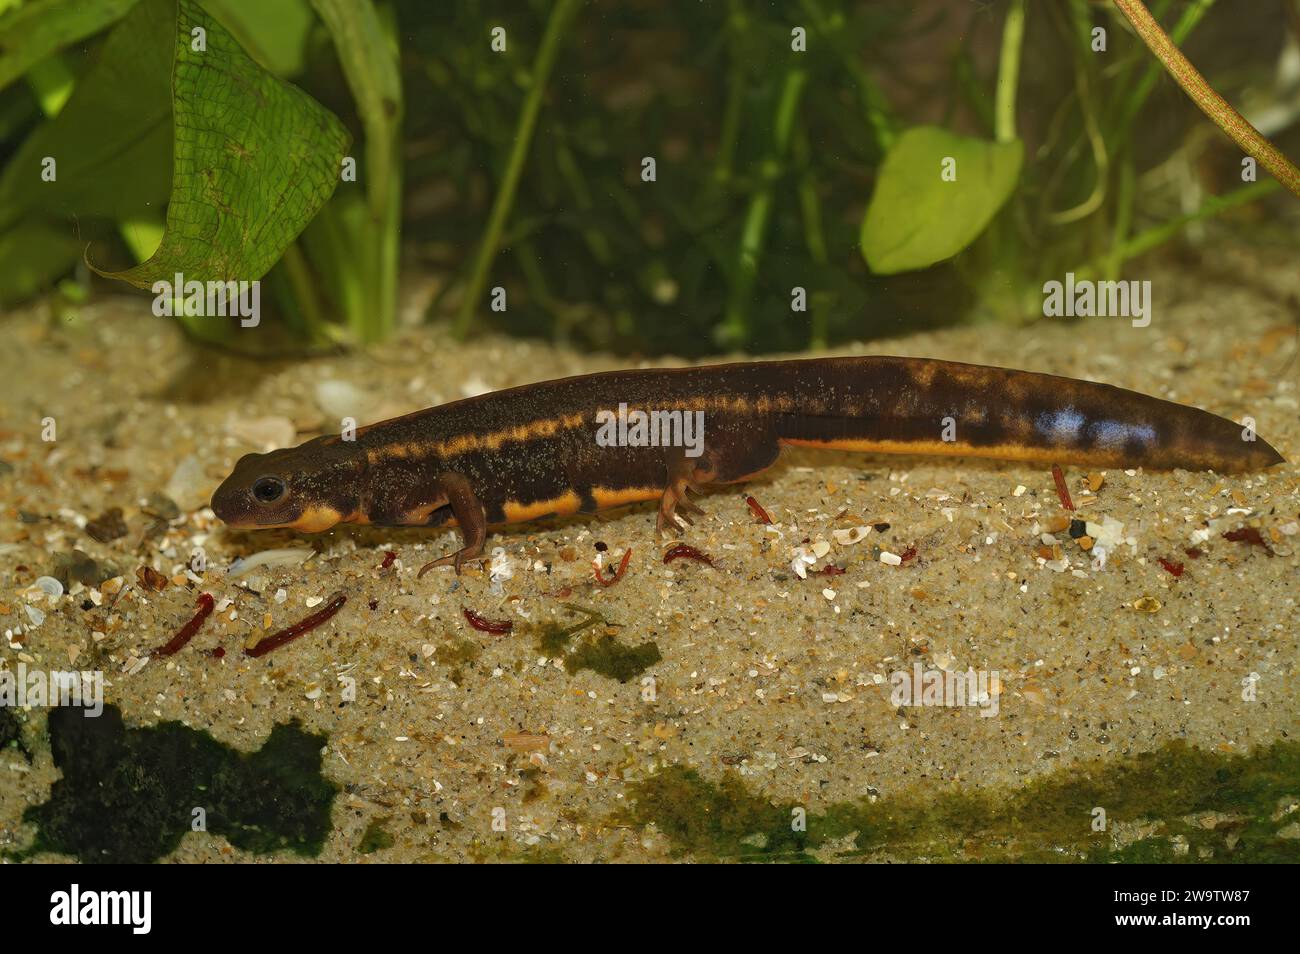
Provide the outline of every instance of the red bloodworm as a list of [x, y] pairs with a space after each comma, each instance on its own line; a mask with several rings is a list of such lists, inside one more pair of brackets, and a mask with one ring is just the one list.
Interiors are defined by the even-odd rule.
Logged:
[[151, 655], [155, 657], [163, 657], [173, 655], [186, 645], [195, 634], [214, 609], [215, 603], [213, 596], [205, 592], [199, 596], [197, 612], [166, 644], [152, 651]]
[[1258, 529], [1251, 527], [1245, 527], [1239, 529], [1223, 533], [1223, 538], [1233, 542], [1244, 542], [1250, 545], [1255, 545], [1263, 547], [1269, 556], [1273, 556], [1273, 552], [1268, 544], [1264, 539]]
[[599, 585], [607, 587], [619, 582], [623, 577], [625, 573], [632, 554], [632, 549], [628, 548], [625, 552], [618, 566], [611, 577], [607, 579], [603, 577], [600, 566], [593, 561], [593, 570], [596, 581]]
[[513, 622], [509, 620], [491, 620], [481, 616], [468, 608], [463, 608], [463, 613], [466, 619], [474, 629], [496, 635], [502, 635], [510, 633], [513, 628]]
[[337, 613], [347, 601], [347, 596], [340, 592], [332, 596], [320, 610], [304, 619], [261, 640], [254, 647], [243, 650], [246, 656], [256, 658], [264, 655], [296, 639], [305, 633], [321, 625]]
[[397, 553], [394, 551], [385, 551], [384, 559], [378, 568], [382, 570], [390, 567], [397, 557]]
[[1162, 557], [1158, 559], [1158, 563], [1168, 572], [1176, 578], [1181, 577], [1184, 571], [1184, 564], [1180, 562], [1174, 562]]
[[667, 564], [677, 559], [684, 558], [714, 566], [712, 559], [706, 554], [686, 543], [679, 542], [672, 545], [663, 555], [663, 563]]
[[754, 496], [751, 495], [746, 497], [746, 503], [751, 511], [761, 524], [767, 525], [771, 525], [773, 522], [766, 510], [761, 506]]
[[1052, 473], [1060, 501], [1064, 509], [1074, 511], [1075, 509], [1070, 496], [1064, 475], [1059, 465], [1052, 464]]

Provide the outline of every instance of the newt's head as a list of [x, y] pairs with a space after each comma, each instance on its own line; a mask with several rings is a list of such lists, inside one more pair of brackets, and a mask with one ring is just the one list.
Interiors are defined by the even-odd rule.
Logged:
[[364, 467], [354, 459], [329, 453], [330, 438], [318, 438], [295, 447], [245, 455], [213, 494], [211, 506], [216, 516], [231, 527], [242, 529], [285, 527], [305, 532], [322, 532], [339, 523], [360, 521], [361, 485]]

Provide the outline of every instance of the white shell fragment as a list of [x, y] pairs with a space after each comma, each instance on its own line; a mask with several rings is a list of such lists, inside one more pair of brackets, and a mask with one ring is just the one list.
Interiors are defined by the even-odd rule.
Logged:
[[315, 551], [309, 547], [297, 547], [293, 548], [281, 548], [262, 551], [249, 556], [236, 559], [231, 565], [227, 573], [229, 577], [235, 578], [244, 575], [258, 567], [263, 566], [297, 565], [309, 558]]
[[62, 583], [53, 577], [43, 576], [35, 580], [33, 586], [42, 591], [43, 593], [52, 598], [57, 598], [63, 595], [64, 591]]
[[836, 529], [832, 531], [832, 535], [837, 544], [848, 546], [855, 544], [861, 541], [872, 531], [872, 527], [868, 526], [857, 526], [852, 528], [842, 529]]

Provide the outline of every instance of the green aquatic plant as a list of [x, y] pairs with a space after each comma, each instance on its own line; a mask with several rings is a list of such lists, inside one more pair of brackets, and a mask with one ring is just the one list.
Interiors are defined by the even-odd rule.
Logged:
[[1189, 61], [1170, 37], [1166, 34], [1141, 0], [1114, 0], [1115, 4], [1123, 13], [1138, 34], [1171, 75], [1202, 111], [1246, 152], [1274, 175], [1276, 179], [1296, 196], [1300, 198], [1300, 170], [1222, 97]]
[[[1164, 67], [1263, 169], [1297, 189], [1296, 167], [1243, 120], [1179, 50], [1233, 15], [1213, 0], [1097, 3], [935, 5], [809, 0], [782, 6], [745, 1], [659, 6], [531, 2], [489, 9], [468, 0], [97, 0], [93, 4], [29, 0], [0, 12], [0, 302], [13, 302], [66, 282], [81, 260], [143, 288], [180, 270], [189, 281], [264, 281], [266, 321], [246, 335], [236, 321], [177, 315], [190, 335], [233, 351], [298, 352], [382, 340], [396, 329], [397, 276], [402, 253], [437, 279], [427, 315], [462, 335], [491, 328], [628, 353], [704, 354], [732, 348], [792, 350], [992, 317], [1016, 323], [1041, 313], [1041, 285], [1062, 274], [1115, 279], [1126, 264], [1204, 221], [1265, 198], [1279, 188], [1272, 178], [1224, 190], [1192, 180], [1203, 143], [1166, 127], [1193, 123], [1152, 98], [1174, 89]], [[924, 81], [897, 62], [902, 48], [935, 51]], [[1186, 169], [1183, 186], [1162, 172]]]
[[[334, 302], [357, 339], [364, 342], [381, 340], [391, 334], [396, 322], [403, 171], [402, 148], [403, 95], [398, 66], [396, 28], [386, 6], [383, 13], [368, 0], [312, 0], [334, 43], [345, 78], [354, 99], [365, 134], [365, 196], [348, 193], [336, 204], [324, 206], [319, 227], [304, 238], [317, 276], [322, 277], [332, 289]], [[315, 241], [321, 232], [328, 236], [324, 241]], [[362, 207], [353, 212], [348, 205]]]
[[[804, 0], [791, 12], [734, 0], [722, 7], [677, 12], [662, 24], [653, 15], [629, 14], [601, 22], [616, 39], [657, 27], [675, 39], [698, 92], [687, 115], [664, 89], [629, 98], [631, 104], [611, 109], [606, 86], [591, 87], [588, 35], [593, 27], [584, 8], [558, 33], [556, 12], [528, 11], [495, 20], [512, 37], [566, 43], [566, 55], [550, 73], [544, 122], [538, 122], [539, 72], [534, 70], [522, 104], [511, 88], [507, 57], [490, 55], [485, 44], [426, 47], [429, 79], [453, 104], [472, 143], [456, 142], [440, 163], [477, 181], [476, 156], [509, 156], [505, 174], [486, 176], [491, 216], [467, 283], [449, 282], [460, 332], [483, 323], [613, 348], [698, 353], [729, 347], [783, 349], [881, 333], [936, 307], [952, 316], [990, 314], [1017, 321], [1041, 312], [1041, 283], [1068, 271], [1116, 277], [1127, 261], [1179, 235], [1185, 226], [1268, 196], [1276, 185], [1252, 182], [1171, 218], [1144, 224], [1140, 165], [1135, 149], [1161, 68], [1124, 29], [1120, 12], [1081, 0], [1051, 5], [984, 5], [971, 24], [995, 20], [1000, 30], [995, 78], [978, 76], [966, 45], [958, 52], [954, 82], [977, 121], [911, 128], [872, 74], [899, 36], [900, 9]], [[474, 29], [475, 12], [452, 4], [437, 31], [450, 42]], [[1180, 12], [1173, 41], [1184, 42], [1213, 6], [1201, 0]], [[432, 242], [440, 247], [461, 242], [468, 217], [426, 226]], [[1045, 73], [1063, 72], [1067, 89], [1020, 87], [1028, 55], [1039, 86]], [[929, 306], [910, 301], [901, 320], [895, 289], [915, 291], [924, 284]], [[488, 272], [510, 305], [488, 309]], [[636, 175], [645, 157], [656, 158], [656, 177]], [[443, 132], [426, 125], [415, 135], [446, 142]], [[853, 228], [843, 210], [868, 206]], [[651, 67], [632, 58], [626, 72], [642, 75]], [[664, 142], [680, 145], [680, 156], [664, 155]], [[486, 263], [483, 250], [500, 245], [501, 252]], [[1170, 0], [1159, 0], [1156, 15], [1169, 13]], [[943, 23], [937, 11], [925, 27]]]
[[[318, 22], [306, 0], [288, 0], [272, 5], [240, 0], [134, 0], [88, 4], [31, 3], [0, 18], [0, 38], [33, 30], [39, 42], [18, 54], [0, 41], [0, 89], [22, 75], [39, 98], [45, 120], [32, 127], [0, 174], [0, 249], [7, 252], [0, 301], [13, 300], [65, 273], [82, 254], [102, 274], [149, 290], [171, 304], [188, 292], [158, 286], [181, 274], [188, 284], [266, 281], [270, 308], [290, 334], [309, 346], [342, 339], [369, 341], [386, 336], [395, 324], [401, 180], [400, 139], [402, 100], [392, 29], [369, 0], [345, 4], [317, 0]], [[365, 160], [346, 155], [351, 136], [339, 118], [284, 76], [305, 69], [309, 33], [320, 22], [332, 39], [365, 133]], [[234, 321], [186, 313], [178, 301], [172, 310], [193, 337], [237, 348]], [[106, 27], [108, 33], [82, 63], [62, 47]], [[110, 267], [124, 252], [133, 265]], [[3, 93], [19, 104], [21, 89]], [[302, 233], [314, 219], [321, 223], [307, 236]]]
[[[158, 57], [167, 66], [170, 91], [150, 89], [150, 99], [163, 104], [162, 115], [170, 98], [172, 185], [161, 243], [145, 261], [120, 271], [100, 270], [102, 274], [148, 290], [181, 274], [188, 280], [229, 282], [258, 280], [267, 273], [334, 191], [350, 136], [339, 122], [307, 95], [259, 67], [229, 33], [192, 0], [178, 0], [170, 55]], [[134, 32], [143, 16], [166, 25], [169, 0], [143, 0], [117, 31]], [[119, 71], [128, 64], [106, 57], [100, 67]], [[76, 172], [74, 180], [94, 179], [91, 169]], [[73, 126], [67, 112], [52, 125]], [[183, 289], [173, 288], [170, 292], [180, 299]], [[75, 92], [68, 113], [77, 104]]]
[[553, 66], [558, 55], [562, 38], [579, 4], [576, 0], [560, 0], [548, 16], [547, 24], [529, 80], [529, 88], [522, 106], [503, 175], [481, 240], [475, 255], [469, 280], [454, 326], [455, 331], [462, 336], [468, 332], [481, 302], [491, 264], [499, 249], [503, 230], [514, 200], [515, 194], [532, 141], [537, 119]]
[[891, 274], [929, 267], [962, 251], [983, 232], [1015, 187], [1022, 163], [1023, 147], [1019, 141], [991, 142], [959, 136], [934, 127], [914, 127], [901, 135], [882, 162], [879, 179], [862, 224], [861, 251], [875, 274]]
[[97, 718], [87, 718], [79, 708], [52, 708], [48, 725], [50, 750], [62, 777], [54, 783], [48, 801], [25, 810], [24, 821], [36, 826], [36, 837], [19, 859], [47, 852], [71, 855], [86, 863], [145, 863], [163, 858], [177, 847], [185, 833], [200, 830], [224, 836], [235, 847], [258, 854], [286, 851], [305, 856], [318, 855], [331, 828], [331, 809], [338, 787], [321, 774], [324, 737], [304, 731], [295, 724], [276, 725], [260, 749], [245, 754], [215, 741], [211, 735], [171, 721], [141, 728], [125, 726], [119, 708], [108, 704]]
[[775, 802], [750, 790], [734, 772], [710, 782], [694, 769], [673, 765], [631, 786], [630, 808], [615, 816], [616, 824], [654, 825], [680, 853], [702, 860], [789, 861], [865, 857], [919, 861], [1249, 862], [1296, 862], [1300, 857], [1295, 806], [1300, 790], [1300, 743], [1277, 742], [1246, 755], [1210, 752], [1176, 741], [1137, 756], [1095, 761], [1042, 776], [1019, 788], [971, 791], [910, 790], [894, 795], [832, 804], [815, 813], [793, 802]]

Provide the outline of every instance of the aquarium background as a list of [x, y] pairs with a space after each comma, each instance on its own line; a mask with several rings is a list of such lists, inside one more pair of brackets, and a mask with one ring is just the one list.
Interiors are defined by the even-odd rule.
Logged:
[[[1296, 208], [1263, 168], [1244, 173], [1240, 151], [1178, 87], [1114, 5], [1090, 2], [882, 2], [486, 3], [128, 0], [65, 4], [10, 1], [0, 5], [0, 255], [0, 302], [12, 304], [53, 288], [72, 303], [95, 291], [120, 291], [181, 270], [197, 281], [264, 279], [266, 324], [252, 333], [223, 322], [186, 321], [192, 337], [252, 355], [297, 354], [388, 339], [397, 325], [402, 276], [426, 276], [429, 298], [400, 321], [446, 322], [459, 337], [495, 329], [629, 356], [784, 351], [878, 339], [940, 326], [987, 321], [1017, 327], [1042, 319], [1043, 283], [1072, 274], [1105, 280], [1131, 274], [1149, 256], [1188, 256], [1227, 235], [1263, 245], [1294, 245]], [[1283, 0], [1154, 2], [1150, 9], [1213, 87], [1292, 154], [1300, 144], [1295, 8]], [[232, 230], [211, 218], [238, 194], [248, 228]], [[189, 48], [195, 27], [212, 33], [213, 56]], [[955, 178], [940, 178], [943, 157], [956, 160]], [[41, 162], [52, 155], [61, 163], [52, 182]], [[205, 163], [217, 166], [219, 183], [204, 180]], [[249, 91], [260, 83], [279, 106]]]

